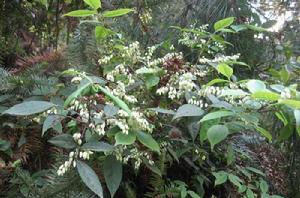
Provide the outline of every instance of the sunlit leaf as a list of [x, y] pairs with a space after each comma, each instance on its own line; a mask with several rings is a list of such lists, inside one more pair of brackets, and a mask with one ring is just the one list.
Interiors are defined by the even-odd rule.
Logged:
[[215, 145], [221, 142], [228, 136], [229, 132], [228, 128], [224, 125], [215, 125], [211, 127], [210, 127], [207, 132], [207, 137], [211, 145], [212, 150], [213, 149]]
[[105, 11], [103, 14], [103, 16], [108, 18], [115, 17], [123, 16], [124, 15], [134, 11], [133, 9], [128, 9], [124, 8], [126, 9], [120, 9], [109, 11]]
[[223, 28], [225, 28], [229, 26], [234, 22], [235, 18], [233, 17], [229, 17], [227, 18], [226, 18], [216, 22], [214, 25], [215, 32], [216, 31], [217, 31]]
[[97, 13], [97, 11], [95, 10], [74, 10], [76, 11], [72, 11], [68, 13], [63, 15], [63, 16], [78, 17], [84, 17], [91, 16]]

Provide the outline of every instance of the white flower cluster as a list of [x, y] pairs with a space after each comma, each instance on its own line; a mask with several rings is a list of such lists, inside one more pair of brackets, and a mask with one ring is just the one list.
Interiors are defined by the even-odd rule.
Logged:
[[144, 116], [141, 112], [135, 111], [134, 110], [131, 114], [133, 120], [134, 118], [137, 123], [141, 128], [141, 129], [145, 130], [149, 132], [152, 132], [153, 128], [152, 125], [150, 125], [148, 121], [144, 118]]
[[169, 53], [164, 56], [165, 57], [155, 59], [155, 60], [147, 62], [147, 66], [150, 67], [156, 66], [160, 64], [162, 64], [166, 62], [171, 59], [176, 59], [180, 60], [183, 59], [183, 53], [181, 52], [179, 53], [175, 52], [171, 52], [173, 53]]
[[[182, 37], [183, 38], [179, 39], [179, 43], [184, 45], [188, 47], [192, 47], [197, 45], [200, 48], [204, 46], [207, 42], [205, 39], [203, 39], [202, 35], [197, 34], [192, 32], [183, 32]], [[206, 31], [208, 27], [208, 23], [197, 28], [196, 29], [193, 24], [191, 27], [196, 31], [201, 32], [206, 32]]]
[[140, 43], [137, 41], [131, 44], [127, 47], [125, 47], [123, 48], [124, 52], [122, 55], [122, 57], [127, 57], [131, 59], [134, 63], [138, 61], [139, 59], [140, 61], [141, 54], [140, 47]]
[[79, 154], [79, 158], [82, 158], [84, 160], [89, 160], [90, 159], [90, 155], [94, 154], [93, 153], [93, 152], [89, 150], [84, 150], [86, 151], [80, 151]]
[[58, 112], [56, 108], [54, 107], [46, 111], [47, 114], [57, 114]]
[[113, 55], [108, 55], [110, 56], [105, 56], [97, 61], [99, 62], [97, 63], [102, 64], [106, 64], [110, 62], [110, 61], [113, 57]]
[[129, 73], [128, 67], [127, 69], [124, 64], [120, 64], [118, 65], [111, 71], [106, 74], [106, 79], [110, 81], [114, 82], [115, 80], [114, 76], [119, 75], [128, 75]]
[[199, 57], [199, 62], [202, 63], [218, 63], [230, 61], [236, 61], [238, 58], [239, 60], [240, 54], [235, 54], [237, 55], [229, 56], [221, 55], [217, 56], [213, 59], [208, 59], [204, 57], [200, 58]]
[[140, 166], [142, 162], [142, 158], [144, 157], [149, 161], [147, 162], [151, 165], [154, 165], [154, 161], [152, 159], [150, 154], [146, 152], [142, 151], [140, 151], [136, 148], [134, 148], [130, 150], [130, 154], [129, 154], [123, 158], [123, 161], [126, 165], [130, 159], [134, 159], [135, 160], [134, 165], [135, 169], [139, 169]]
[[126, 92], [126, 88], [124, 83], [120, 81], [118, 81], [117, 84], [116, 88], [112, 90], [112, 91], [114, 95], [124, 99], [125, 100], [130, 103], [136, 103], [137, 101], [136, 97], [132, 95], [128, 95]]
[[107, 123], [110, 125], [114, 125], [119, 127], [121, 129], [122, 133], [127, 134], [128, 134], [129, 130], [129, 125], [128, 127], [127, 120], [125, 119], [120, 119], [110, 118], [112, 119], [107, 119]]
[[287, 88], [285, 88], [281, 93], [281, 98], [284, 99], [291, 99], [292, 97], [291, 90]]
[[192, 98], [188, 100], [188, 104], [192, 104], [200, 107], [201, 108], [207, 108], [208, 107], [208, 103], [206, 103], [202, 100], [200, 99], [198, 100], [194, 98]]
[[222, 90], [218, 87], [210, 86], [206, 86], [208, 87], [205, 87], [198, 91], [198, 95], [201, 97], [205, 97], [209, 95], [215, 95], [216, 97], [220, 97], [222, 94]]
[[64, 161], [66, 162], [60, 166], [57, 171], [58, 176], [62, 176], [63, 175], [69, 170], [73, 163], [73, 167], [76, 167], [76, 160], [75, 162], [72, 156], [72, 158], [70, 157], [68, 161]]
[[77, 84], [81, 82], [82, 78], [81, 76], [76, 76], [72, 78], [71, 82]]
[[82, 143], [82, 140], [81, 133], [74, 133], [73, 136], [74, 141], [79, 145], [83, 144]]
[[179, 92], [183, 92], [181, 93], [188, 91], [192, 91], [192, 89], [196, 86], [194, 82], [192, 81], [196, 79], [196, 78], [193, 74], [189, 73], [184, 73], [186, 74], [182, 74], [179, 78]]

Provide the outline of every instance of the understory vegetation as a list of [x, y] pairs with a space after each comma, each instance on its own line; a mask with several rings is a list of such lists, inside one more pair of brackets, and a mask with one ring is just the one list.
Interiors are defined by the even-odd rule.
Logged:
[[[51, 198], [95, 197], [154, 198], [294, 198], [300, 197], [300, 84], [299, 13], [300, 4], [295, 1], [279, 1], [275, 3], [260, 1], [150, 0], [125, 1], [117, 0], [33, 0], [29, 1], [3, 0], [0, 4], [0, 191], [0, 197]], [[278, 22], [266, 17], [263, 12], [289, 11], [293, 17], [279, 32], [270, 31]]]

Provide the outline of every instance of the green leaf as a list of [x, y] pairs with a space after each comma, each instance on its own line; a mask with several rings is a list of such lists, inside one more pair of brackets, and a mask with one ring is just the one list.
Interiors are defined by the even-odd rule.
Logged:
[[115, 34], [115, 32], [113, 32], [113, 31], [102, 26], [97, 26], [95, 29], [95, 36], [97, 40], [101, 40], [102, 39], [107, 38], [107, 37]]
[[50, 130], [48, 129], [52, 128], [57, 131], [57, 132], [62, 133], [62, 126], [61, 122], [63, 118], [62, 116], [56, 115], [49, 115], [45, 120], [43, 124], [42, 135], [43, 136], [47, 130]]
[[233, 112], [220, 110], [221, 111], [217, 111], [206, 114], [200, 121], [201, 122], [207, 121], [210, 120], [219, 118], [224, 117], [236, 115]]
[[0, 139], [0, 151], [5, 151], [9, 150], [11, 146], [10, 142], [9, 142], [5, 140]]
[[52, 138], [49, 140], [47, 141], [54, 145], [60, 147], [68, 149], [72, 149], [76, 147], [76, 145], [73, 139], [72, 135], [68, 134], [63, 134], [56, 136]]
[[101, 1], [99, 0], [84, 0], [85, 3], [89, 5], [89, 6], [95, 10], [98, 10], [96, 9], [101, 8]]
[[173, 118], [174, 119], [176, 119], [182, 117], [190, 117], [199, 116], [203, 115], [204, 111], [199, 107], [195, 105], [189, 104], [185, 104], [181, 106], [180, 106], [177, 111]]
[[130, 115], [131, 115], [131, 112], [129, 108], [125, 102], [119, 98], [113, 95], [111, 92], [104, 88], [100, 86], [97, 87], [107, 96], [116, 103], [117, 107], [118, 106], [125, 111]]
[[136, 139], [136, 134], [132, 132], [129, 132], [128, 135], [123, 133], [124, 132], [118, 132], [115, 136], [116, 143], [114, 144], [119, 145], [130, 145], [134, 143]]
[[249, 80], [246, 85], [247, 85], [248, 90], [252, 93], [254, 93], [258, 91], [262, 91], [266, 90], [266, 86], [265, 83], [259, 80]]
[[149, 89], [155, 86], [159, 83], [160, 79], [158, 76], [150, 75], [145, 78], [145, 82], [147, 89]]
[[114, 146], [111, 145], [107, 143], [103, 142], [88, 142], [84, 144], [83, 144], [81, 148], [84, 149], [85, 149], [98, 152], [109, 152], [114, 150]]
[[284, 104], [297, 109], [300, 109], [300, 101], [296, 100], [279, 100], [279, 104]]
[[225, 76], [229, 79], [230, 79], [230, 78], [233, 74], [233, 69], [228, 65], [224, 63], [222, 63], [217, 66], [217, 71]]
[[6, 114], [20, 116], [27, 116], [43, 112], [57, 105], [54, 104], [49, 102], [43, 101], [27, 101], [29, 102], [25, 102], [15, 105], [12, 107], [3, 112], [3, 114]]
[[207, 82], [206, 86], [211, 86], [215, 84], [222, 83], [226, 83], [230, 82], [230, 81], [222, 79], [215, 79], [211, 80], [208, 84]]
[[88, 83], [84, 85], [79, 88], [75, 91], [66, 99], [64, 103], [64, 107], [67, 107], [71, 102], [77, 98], [82, 95], [82, 94], [85, 90], [89, 89], [92, 84], [93, 83]]
[[169, 114], [174, 115], [176, 112], [172, 110], [165, 109], [157, 107], [158, 108], [148, 108], [149, 110], [160, 113], [165, 114]]
[[135, 11], [132, 9], [128, 9], [124, 8], [126, 9], [120, 9], [109, 11], [105, 11], [103, 14], [103, 16], [107, 18], [114, 17], [118, 17], [129, 13]]
[[193, 191], [187, 191], [188, 194], [193, 198], [201, 198], [198, 194]]
[[267, 91], [257, 91], [252, 94], [251, 97], [255, 99], [259, 99], [271, 101], [277, 101], [280, 97], [280, 95], [276, 93], [266, 90]]
[[143, 144], [150, 149], [159, 153], [160, 152], [160, 148], [158, 144], [154, 138], [153, 140], [153, 138], [150, 134], [139, 131], [138, 133], [137, 131], [137, 139]]
[[255, 173], [264, 177], [265, 175], [263, 172], [255, 168], [251, 167], [246, 167], [246, 169], [248, 169], [250, 171]]
[[211, 127], [210, 127], [207, 132], [207, 137], [211, 145], [212, 150], [213, 149], [215, 145], [219, 143], [225, 139], [228, 136], [229, 132], [228, 128], [224, 125], [215, 125]]
[[95, 10], [75, 10], [77, 11], [72, 11], [68, 13], [63, 15], [63, 16], [78, 17], [84, 17], [91, 16], [97, 13], [97, 11]]
[[258, 26], [246, 24], [246, 27], [251, 30], [259, 32], [269, 31], [266, 29]]
[[233, 23], [235, 18], [233, 17], [229, 17], [224, 19], [223, 19], [215, 23], [214, 26], [215, 31], [217, 31], [221, 29], [229, 26]]
[[299, 137], [300, 135], [300, 110], [294, 110], [294, 114], [296, 122], [296, 129], [298, 133]]
[[84, 184], [97, 195], [101, 198], [103, 198], [103, 191], [102, 186], [100, 182], [98, 177], [91, 167], [89, 166], [85, 163], [81, 161], [77, 161], [77, 170]]
[[235, 185], [239, 188], [243, 187], [242, 186], [243, 181], [237, 176], [232, 174], [229, 174], [228, 177], [229, 181]]
[[247, 188], [246, 194], [247, 198], [255, 198], [254, 192], [249, 188]]
[[255, 127], [261, 134], [262, 135], [268, 139], [270, 143], [272, 140], [272, 135], [269, 133], [271, 132], [269, 132], [263, 128], [262, 128], [258, 126]]
[[106, 183], [111, 195], [111, 197], [114, 197], [114, 195], [118, 189], [120, 185], [122, 178], [122, 164], [117, 160], [115, 156], [110, 155], [106, 157], [104, 162], [103, 165], [103, 170]]
[[205, 122], [201, 123], [200, 134], [200, 140], [202, 144], [207, 138], [207, 132], [210, 127], [219, 123], [220, 120], [218, 119], [211, 119], [213, 120], [209, 120]]
[[260, 179], [260, 181], [259, 186], [262, 193], [265, 194], [268, 192], [269, 187], [266, 181], [262, 179]]
[[103, 110], [106, 116], [108, 117], [112, 117], [116, 115], [118, 113], [119, 109], [120, 108], [118, 108], [113, 105], [108, 104], [106, 105], [105, 105]]
[[220, 185], [226, 182], [228, 178], [228, 173], [223, 171], [218, 171], [220, 172], [214, 172], [212, 173], [216, 179], [215, 180], [215, 186]]

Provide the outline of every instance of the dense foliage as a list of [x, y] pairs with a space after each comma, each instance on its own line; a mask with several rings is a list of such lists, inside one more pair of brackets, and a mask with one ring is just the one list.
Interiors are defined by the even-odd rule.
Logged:
[[[265, 198], [298, 197], [300, 192], [299, 172], [300, 154], [300, 97], [299, 86], [300, 63], [297, 46], [292, 46], [285, 38], [281, 40], [266, 29], [268, 24], [261, 23], [258, 15], [247, 2], [215, 1], [178, 1], [178, 7], [171, 5], [173, 1], [106, 1], [94, 0], [72, 1], [6, 1], [1, 10], [21, 9], [26, 13], [37, 13], [48, 18], [54, 17], [57, 21], [41, 20], [33, 26], [27, 17], [16, 19], [15, 25], [21, 19], [28, 23], [37, 38], [35, 45], [28, 48], [33, 54], [27, 53], [19, 44], [8, 42], [19, 36], [8, 33], [9, 25], [1, 21], [1, 42], [5, 43], [0, 56], [4, 60], [0, 69], [0, 179], [0, 196], [7, 197], [165, 197], [169, 198], [176, 197], [230, 197]], [[203, 14], [205, 10], [210, 13], [209, 17]], [[24, 53], [32, 57], [21, 58]], [[184, 6], [183, 13], [177, 11]], [[18, 55], [11, 61], [12, 54]], [[11, 25], [18, 30], [22, 27]], [[165, 13], [163, 9], [174, 11]], [[69, 24], [65, 28], [63, 20]], [[57, 50], [47, 50], [51, 46]], [[12, 18], [17, 14], [11, 11]], [[219, 5], [213, 10], [212, 5]]]

